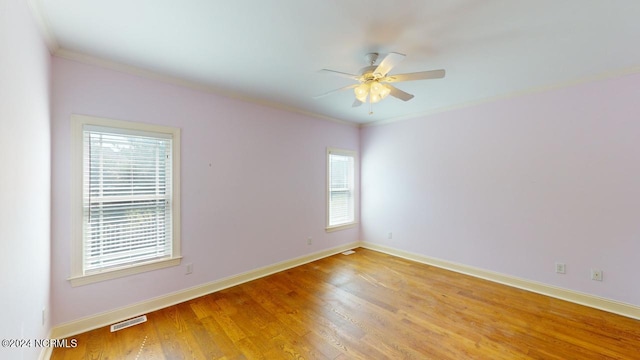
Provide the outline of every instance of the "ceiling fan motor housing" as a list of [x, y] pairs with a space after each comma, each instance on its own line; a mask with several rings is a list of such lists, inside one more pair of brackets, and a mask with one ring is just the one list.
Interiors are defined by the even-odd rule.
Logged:
[[365, 82], [369, 81], [376, 80], [376, 78], [374, 74], [374, 72], [377, 67], [378, 66], [373, 65], [362, 68], [360, 71], [361, 75], [361, 82]]

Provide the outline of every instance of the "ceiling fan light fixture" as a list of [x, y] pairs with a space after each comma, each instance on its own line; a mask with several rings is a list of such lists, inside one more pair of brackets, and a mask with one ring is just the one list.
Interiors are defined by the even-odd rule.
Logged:
[[367, 102], [367, 96], [370, 104], [376, 103], [387, 97], [391, 91], [388, 87], [382, 84], [377, 81], [369, 81], [361, 84], [354, 89], [355, 96], [359, 101], [364, 103]]
[[382, 86], [382, 90], [380, 91], [380, 95], [382, 99], [386, 98], [390, 93], [391, 91], [387, 86], [381, 85]]
[[368, 84], [364, 83], [363, 83], [353, 89], [356, 97], [359, 101], [364, 103], [367, 99], [367, 95], [369, 94], [370, 89]]
[[371, 83], [370, 88], [370, 92], [371, 94], [380, 95], [384, 88], [384, 86], [378, 82], [376, 81], [375, 81]]
[[371, 104], [376, 103], [382, 100], [382, 97], [378, 94], [373, 94], [372, 92], [369, 99]]

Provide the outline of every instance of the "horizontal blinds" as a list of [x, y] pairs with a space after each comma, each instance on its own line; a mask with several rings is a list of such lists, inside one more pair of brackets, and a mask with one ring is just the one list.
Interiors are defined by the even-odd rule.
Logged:
[[85, 127], [83, 134], [84, 157], [83, 168], [83, 202], [84, 208], [83, 245], [83, 264], [85, 273], [97, 272], [103, 269], [127, 265], [171, 256], [172, 251], [171, 192], [171, 157], [172, 139], [165, 136], [159, 137], [138, 132], [134, 133], [105, 128]]
[[329, 226], [334, 226], [353, 222], [355, 217], [354, 204], [354, 156], [331, 153], [329, 155]]

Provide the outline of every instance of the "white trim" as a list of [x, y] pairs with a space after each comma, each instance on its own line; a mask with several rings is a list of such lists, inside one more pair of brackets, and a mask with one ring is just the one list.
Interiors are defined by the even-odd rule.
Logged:
[[[162, 268], [179, 265], [181, 260], [181, 219], [180, 215], [181, 209], [180, 191], [181, 163], [181, 130], [177, 128], [152, 124], [126, 121], [76, 114], [71, 114], [71, 121], [71, 227], [71, 273], [68, 279], [74, 287], [96, 282], [130, 275]], [[82, 257], [83, 239], [82, 231], [83, 211], [83, 197], [82, 193], [83, 185], [83, 125], [88, 125], [155, 133], [170, 134], [172, 138], [172, 204], [172, 216], [173, 238], [172, 254], [170, 258], [133, 265], [93, 274], [84, 274]]]
[[146, 69], [112, 61], [73, 51], [61, 48], [57, 48], [53, 53], [54, 56], [69, 60], [100, 67], [169, 84], [226, 97], [271, 108], [299, 114], [351, 127], [358, 128], [359, 124], [355, 122], [340, 119], [304, 110], [276, 102], [247, 96], [238, 92], [234, 92], [217, 87], [213, 85], [188, 80], [178, 77], [151, 71]]
[[169, 294], [99, 314], [87, 317], [56, 326], [52, 329], [50, 337], [59, 339], [75, 335], [144, 314], [183, 302], [218, 291], [247, 282], [298, 266], [330, 256], [358, 247], [360, 242], [353, 242], [317, 252], [263, 267], [194, 287]]
[[34, 20], [39, 28], [41, 35], [50, 53], [53, 54], [59, 49], [59, 45], [55, 36], [51, 29], [51, 27], [47, 16], [41, 4], [42, 0], [27, 0], [26, 2]]
[[361, 242], [361, 247], [406, 259], [460, 273], [521, 289], [563, 300], [635, 319], [640, 320], [640, 307], [633, 305], [595, 296], [516, 277], [486, 270], [466, 265], [426, 256], [386, 246], [368, 242]]
[[[138, 67], [116, 62], [61, 48], [55, 42], [55, 38], [51, 35], [54, 45], [48, 45], [53, 56], [117, 71], [191, 89], [215, 94], [235, 99], [316, 118], [348, 126], [359, 128], [383, 125], [430, 116], [436, 114], [493, 102], [559, 89], [640, 73], [640, 66], [635, 66], [609, 71], [594, 75], [548, 85], [535, 87], [465, 102], [421, 112], [370, 122], [364, 122], [350, 121], [303, 110], [272, 101], [254, 98], [235, 92], [222, 89], [218, 87], [155, 72]], [[50, 33], [46, 25], [41, 26], [45, 34]], [[40, 16], [36, 14], [38, 24], [42, 23]], [[29, 3], [37, 2], [41, 0], [28, 0]], [[48, 40], [48, 36], [44, 37]]]
[[[325, 228], [326, 232], [331, 232], [353, 227], [358, 224], [359, 210], [359, 200], [358, 193], [359, 193], [357, 184], [359, 179], [359, 169], [358, 152], [354, 150], [350, 150], [338, 148], [326, 147], [326, 166], [325, 173], [326, 171], [325, 196], [325, 205], [326, 209], [325, 216]], [[352, 222], [339, 224], [333, 226], [329, 224], [329, 204], [330, 196], [329, 192], [330, 178], [330, 162], [329, 158], [330, 154], [335, 154], [345, 156], [349, 156], [353, 158], [353, 187], [354, 185], [353, 194], [353, 206], [354, 216]]]
[[[215, 292], [298, 266], [352, 249], [360, 247], [376, 251], [472, 276], [579, 304], [640, 320], [640, 307], [531, 281], [426, 256], [368, 242], [354, 242], [281, 262], [166, 295], [95, 315], [90, 316], [53, 327], [49, 333], [48, 338], [62, 339], [138, 316]], [[40, 355], [40, 359], [48, 359], [51, 354], [51, 349], [43, 349]]]
[[330, 227], [325, 228], [326, 233], [327, 232], [332, 232], [347, 229], [356, 227], [358, 224], [358, 222], [354, 221], [355, 222], [348, 223]]
[[360, 128], [385, 125], [408, 120], [417, 119], [440, 113], [466, 108], [479, 105], [517, 98], [529, 95], [537, 94], [560, 89], [568, 88], [584, 84], [592, 83], [634, 74], [640, 73], [640, 65], [631, 67], [609, 71], [590, 76], [583, 77], [567, 81], [510, 92], [505, 94], [497, 95], [438, 108], [423, 112], [405, 115], [372, 122], [359, 124]]
[[[53, 347], [49, 346], [41, 349], [40, 353], [38, 357], [38, 360], [49, 360], [52, 355]], [[49, 330], [48, 333], [47, 337], [48, 339], [52, 339], [52, 330]]]
[[173, 257], [175, 258], [166, 259], [143, 263], [139, 265], [135, 264], [124, 267], [86, 275], [71, 277], [68, 279], [73, 287], [80, 286], [97, 282], [131, 275], [154, 270], [180, 265], [182, 257]]

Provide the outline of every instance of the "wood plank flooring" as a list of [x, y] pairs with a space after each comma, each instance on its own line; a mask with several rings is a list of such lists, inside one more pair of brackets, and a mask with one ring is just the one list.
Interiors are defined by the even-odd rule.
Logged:
[[51, 359], [394, 359], [640, 359], [640, 321], [635, 320], [368, 250], [359, 248], [353, 255], [336, 255], [148, 314], [148, 322], [113, 333], [107, 327], [77, 335], [78, 347], [74, 349], [55, 349]]

